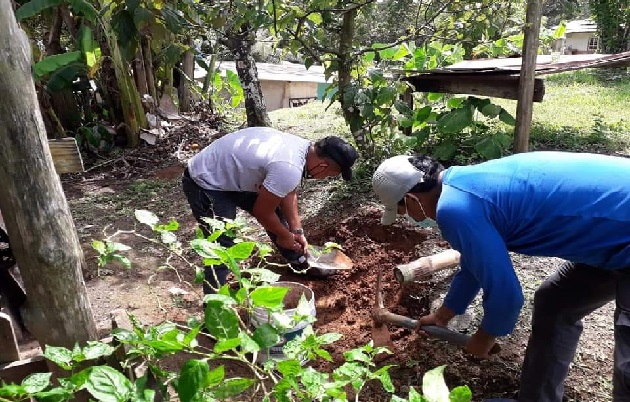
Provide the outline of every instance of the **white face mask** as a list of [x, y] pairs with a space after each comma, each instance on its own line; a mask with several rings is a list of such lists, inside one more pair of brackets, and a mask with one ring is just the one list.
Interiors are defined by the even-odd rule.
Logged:
[[421, 203], [418, 199], [418, 203], [425, 218], [419, 222], [409, 215], [407, 206], [406, 197], [404, 199], [405, 201], [406, 217], [409, 223], [421, 228], [426, 229], [430, 229], [437, 228], [438, 226], [437, 222], [433, 219], [427, 216]]

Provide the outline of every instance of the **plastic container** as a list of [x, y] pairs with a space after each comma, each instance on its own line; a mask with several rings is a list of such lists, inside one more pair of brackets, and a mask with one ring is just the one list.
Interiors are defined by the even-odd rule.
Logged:
[[[308, 321], [303, 321], [298, 323], [293, 327], [287, 330], [281, 336], [281, 341], [277, 344], [266, 350], [260, 350], [258, 357], [258, 362], [263, 363], [269, 359], [282, 360], [287, 359], [283, 352], [283, 348], [286, 343], [301, 335], [306, 327], [311, 323]], [[285, 296], [284, 300], [299, 300], [302, 294], [304, 294], [309, 306], [309, 315], [315, 317], [316, 313], [314, 292], [308, 287], [302, 284], [295, 282], [277, 282], [270, 285], [272, 286], [285, 287], [290, 289]], [[255, 308], [251, 320], [254, 328], [270, 321], [269, 315], [266, 309], [262, 308]], [[290, 318], [296, 313], [296, 307], [283, 310], [282, 314]]]

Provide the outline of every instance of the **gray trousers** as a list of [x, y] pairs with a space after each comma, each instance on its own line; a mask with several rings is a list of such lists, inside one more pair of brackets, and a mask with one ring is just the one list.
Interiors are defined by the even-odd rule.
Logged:
[[606, 270], [583, 264], [565, 262], [554, 274], [545, 280], [535, 293], [531, 333], [526, 352], [522, 370], [519, 397], [518, 402], [561, 402], [564, 390], [564, 382], [575, 353], [580, 336], [583, 329], [582, 318], [611, 301], [616, 299], [616, 308], [614, 316], [614, 347], [613, 402], [630, 402], [630, 270]]

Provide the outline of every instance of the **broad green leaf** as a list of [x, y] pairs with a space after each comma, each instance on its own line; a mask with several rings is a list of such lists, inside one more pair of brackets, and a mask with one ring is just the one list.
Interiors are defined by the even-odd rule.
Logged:
[[240, 394], [247, 389], [256, 382], [254, 379], [246, 378], [231, 378], [224, 381], [218, 386], [212, 389], [214, 396], [218, 399], [226, 399], [230, 397], [235, 396]]
[[257, 288], [252, 292], [250, 296], [255, 306], [271, 308], [276, 308], [280, 306], [285, 296], [289, 290], [289, 288], [280, 287], [276, 286], [262, 286]]
[[448, 99], [447, 104], [448, 107], [453, 109], [458, 108], [461, 106], [464, 101], [464, 98], [458, 97], [455, 97]]
[[421, 396], [413, 387], [410, 387], [409, 390], [409, 402], [426, 402], [426, 399]]
[[15, 16], [18, 21], [37, 15], [47, 8], [55, 6], [61, 3], [63, 0], [33, 0], [24, 4], [15, 11]]
[[499, 106], [495, 104], [490, 103], [483, 107], [480, 111], [483, 115], [492, 118], [497, 117], [503, 109]]
[[472, 399], [472, 393], [468, 386], [459, 386], [453, 389], [452, 389], [449, 395], [450, 402], [470, 402]]
[[430, 116], [432, 111], [432, 107], [430, 106], [425, 106], [425, 107], [418, 109], [414, 112], [414, 119], [416, 123], [422, 123], [426, 122], [429, 117]]
[[54, 72], [58, 70], [62, 67], [66, 66], [81, 59], [81, 53], [82, 52], [78, 51], [71, 52], [65, 53], [49, 56], [40, 61], [33, 66], [35, 76], [39, 79], [44, 76], [50, 73]]
[[91, 3], [85, 0], [68, 0], [75, 14], [82, 16], [92, 22], [96, 21], [98, 16], [98, 12]]
[[516, 121], [512, 115], [504, 109], [503, 108], [499, 114], [499, 120], [509, 125], [514, 126], [516, 122]]
[[179, 397], [182, 402], [189, 402], [195, 400], [195, 397], [206, 387], [208, 378], [210, 372], [207, 361], [203, 360], [188, 360], [183, 366], [180, 371], [180, 375], [177, 385], [177, 392]]
[[52, 390], [39, 392], [33, 395], [34, 399], [39, 402], [64, 402], [72, 399], [72, 393], [68, 390], [61, 388], [53, 388]]
[[206, 327], [213, 336], [219, 339], [225, 339], [236, 338], [240, 331], [238, 315], [232, 309], [224, 305], [221, 301], [213, 300], [207, 302], [204, 319]]
[[106, 402], [116, 402], [125, 401], [129, 399], [133, 392], [133, 385], [123, 374], [108, 366], [96, 366], [91, 368], [85, 387], [90, 394], [99, 401]]
[[240, 344], [241, 346], [241, 352], [244, 353], [250, 353], [259, 351], [260, 349], [259, 345], [245, 332], [243, 331], [239, 333]]
[[253, 339], [262, 349], [266, 349], [275, 345], [280, 341], [280, 337], [275, 329], [269, 323], [265, 323], [258, 327], [254, 330]]
[[464, 107], [459, 109], [455, 109], [444, 115], [437, 121], [437, 127], [441, 132], [448, 133], [456, 133], [460, 132], [465, 128], [472, 124], [473, 120], [472, 112], [470, 107]]
[[457, 152], [457, 146], [450, 141], [446, 140], [441, 143], [435, 148], [432, 156], [439, 160], [451, 160]]
[[177, 237], [173, 232], [161, 230], [159, 233], [160, 233], [161, 241], [163, 244], [172, 244], [177, 242]]
[[203, 303], [207, 303], [210, 301], [218, 301], [224, 304], [225, 305], [230, 306], [236, 304], [236, 301], [230, 296], [222, 294], [206, 294], [208, 295], [204, 295]]
[[240, 338], [233, 338], [229, 339], [225, 339], [219, 340], [215, 345], [213, 351], [218, 354], [222, 354], [230, 350], [236, 349], [241, 343]]
[[23, 380], [21, 384], [24, 388], [27, 393], [35, 393], [43, 391], [50, 384], [50, 380], [52, 373], [35, 373], [30, 375]]
[[429, 371], [424, 374], [422, 384], [422, 392], [425, 398], [432, 402], [449, 402], [449, 391], [444, 379], [443, 373], [446, 366], [442, 365]]
[[121, 243], [109, 241], [106, 241], [107, 252], [127, 251], [131, 249], [132, 248], [128, 246]]
[[214, 387], [221, 383], [224, 380], [225, 376], [225, 371], [224, 366], [220, 366], [215, 369], [209, 372], [206, 379], [206, 383], [208, 387]]
[[255, 242], [243, 242], [236, 244], [228, 249], [228, 254], [236, 260], [241, 260], [246, 259], [250, 257], [255, 246]]
[[108, 356], [112, 354], [116, 349], [110, 345], [105, 343], [89, 341], [87, 346], [83, 347], [83, 353], [86, 359], [89, 360], [95, 359], [104, 356]]
[[130, 269], [132, 265], [131, 261], [126, 257], [118, 254], [113, 254], [112, 257], [115, 261], [117, 261], [122, 264], [125, 268]]
[[335, 342], [343, 337], [343, 335], [339, 333], [326, 333], [317, 337], [319, 343], [323, 345], [324, 344], [330, 344]]
[[[92, 30], [88, 26], [84, 25], [81, 28], [80, 38], [81, 36], [81, 49], [85, 57], [85, 61], [88, 67], [91, 68], [97, 63], [97, 60], [95, 51], [97, 47], [93, 37]], [[79, 1], [85, 1], [83, 0], [76, 0]]]
[[277, 369], [284, 377], [290, 377], [294, 376], [302, 371], [303, 371], [302, 367], [298, 361], [294, 359], [289, 359], [291, 360], [286, 360], [278, 362]]
[[414, 113], [407, 103], [401, 101], [397, 101], [394, 103], [394, 107], [395, 107], [397, 111], [406, 116], [410, 116]]
[[147, 225], [151, 227], [152, 228], [159, 223], [159, 218], [153, 213], [149, 211], [145, 210], [136, 210], [135, 213], [135, 217], [139, 222]]
[[486, 159], [495, 159], [500, 157], [502, 153], [502, 149], [498, 143], [491, 137], [484, 138], [474, 146], [475, 150]]
[[359, 349], [355, 349], [348, 351], [344, 352], [344, 357], [346, 361], [358, 361], [368, 363], [372, 362], [370, 356], [366, 355], [363, 350]]
[[432, 93], [434, 92], [427, 94], [427, 99], [431, 102], [435, 102], [443, 98], [444, 96], [444, 94], [440, 93]]
[[104, 242], [97, 240], [93, 240], [92, 245], [92, 247], [96, 252], [100, 254], [104, 254], [106, 251], [106, 247]]
[[64, 347], [46, 346], [45, 348], [44, 355], [47, 359], [65, 369], [69, 369], [71, 363], [73, 359], [73, 353], [68, 349]]
[[74, 62], [55, 71], [47, 82], [46, 87], [47, 91], [51, 93], [55, 93], [73, 88], [74, 82], [79, 75], [86, 73], [86, 65], [81, 62]]

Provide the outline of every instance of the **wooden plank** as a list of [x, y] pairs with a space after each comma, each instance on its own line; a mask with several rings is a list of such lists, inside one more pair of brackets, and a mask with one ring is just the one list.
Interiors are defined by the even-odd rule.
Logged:
[[84, 171], [84, 167], [81, 154], [76, 141], [74, 138], [68, 137], [69, 138], [57, 139], [49, 139], [48, 142], [54, 165], [58, 174], [65, 173], [80, 172]]
[[[451, 73], [449, 74], [425, 74], [403, 78], [412, 84], [416, 92], [427, 92], [476, 95], [481, 96], [494, 97], [514, 100], [518, 99], [520, 79], [518, 75], [496, 73], [498, 74], [491, 74]], [[534, 92], [533, 97], [534, 101], [539, 102], [543, 100], [545, 89], [543, 79], [536, 79], [534, 85]]]
[[34, 357], [5, 364], [0, 364], [0, 380], [1, 380], [7, 383], [21, 383], [24, 378], [32, 373], [41, 372], [49, 372], [46, 360], [42, 354]]
[[0, 312], [0, 363], [8, 363], [20, 360], [20, 356], [19, 349], [12, 322], [11, 317], [7, 314]]
[[526, 22], [524, 25], [524, 38], [522, 64], [518, 92], [518, 99], [516, 113], [516, 119], [513, 149], [515, 153], [528, 151], [530, 131], [533, 114], [533, 99], [535, 99], [535, 84], [536, 62], [539, 44], [539, 37], [542, 14], [542, 0], [528, 0], [526, 14]]

